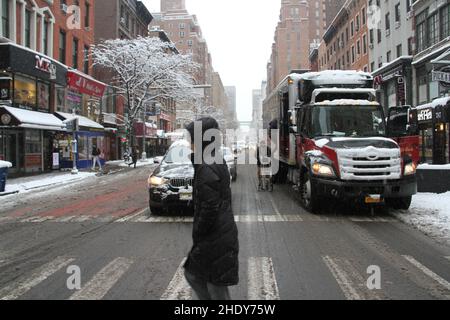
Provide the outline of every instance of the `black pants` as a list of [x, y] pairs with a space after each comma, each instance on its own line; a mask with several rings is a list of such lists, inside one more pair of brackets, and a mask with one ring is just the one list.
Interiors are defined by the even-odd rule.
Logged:
[[185, 270], [185, 277], [187, 281], [191, 287], [199, 300], [207, 301], [206, 300], [220, 300], [224, 301], [231, 300], [229, 288], [225, 286], [217, 286], [211, 283], [202, 280]]

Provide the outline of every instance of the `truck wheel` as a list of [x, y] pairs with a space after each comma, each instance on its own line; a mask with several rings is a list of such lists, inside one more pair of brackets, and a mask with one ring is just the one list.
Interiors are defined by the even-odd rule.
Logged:
[[410, 208], [412, 200], [412, 196], [407, 197], [386, 199], [388, 200], [386, 201], [389, 206], [396, 210], [407, 210]]
[[310, 176], [308, 172], [305, 172], [302, 178], [301, 177], [301, 182], [300, 195], [301, 201], [305, 209], [315, 214], [319, 213], [319, 202], [315, 193], [315, 191], [312, 187]]

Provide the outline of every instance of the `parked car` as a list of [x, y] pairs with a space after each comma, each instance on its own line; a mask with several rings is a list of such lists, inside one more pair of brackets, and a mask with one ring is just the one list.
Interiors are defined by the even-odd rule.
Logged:
[[231, 178], [232, 176], [232, 181], [236, 181], [237, 179], [237, 156], [234, 155], [230, 148], [226, 147], [222, 148], [222, 154], [223, 152], [224, 159], [228, 166], [230, 173]]
[[191, 160], [191, 151], [189, 143], [183, 139], [174, 143], [169, 149], [167, 153], [153, 173], [149, 176], [148, 180], [149, 202], [150, 212], [157, 215], [166, 212], [168, 208], [176, 206], [186, 208], [192, 207], [193, 193], [193, 187], [194, 169]]

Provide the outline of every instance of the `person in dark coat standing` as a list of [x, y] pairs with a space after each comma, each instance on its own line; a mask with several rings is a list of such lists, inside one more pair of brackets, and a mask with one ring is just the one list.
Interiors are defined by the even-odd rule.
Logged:
[[238, 260], [239, 250], [238, 231], [232, 209], [232, 201], [230, 185], [230, 177], [227, 165], [220, 153], [220, 148], [213, 148], [217, 153], [212, 154], [214, 161], [205, 161], [206, 156], [204, 152], [207, 146], [213, 143], [217, 146], [217, 141], [201, 142], [206, 131], [219, 128], [217, 121], [211, 118], [203, 118], [189, 125], [186, 129], [190, 133], [193, 152], [192, 159], [195, 168], [193, 188], [194, 213], [193, 234], [193, 247], [184, 266], [186, 279], [200, 300], [231, 300], [229, 287], [239, 284], [239, 264]]
[[136, 168], [139, 155], [139, 151], [138, 146], [137, 148], [136, 146], [132, 148], [131, 156], [132, 158], [132, 163], [130, 163], [129, 166], [132, 164], [134, 165], [134, 168]]

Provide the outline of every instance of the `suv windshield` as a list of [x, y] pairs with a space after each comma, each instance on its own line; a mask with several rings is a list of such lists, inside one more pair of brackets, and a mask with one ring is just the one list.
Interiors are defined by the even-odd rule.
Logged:
[[386, 136], [385, 123], [381, 107], [377, 106], [364, 106], [340, 105], [338, 106], [318, 106], [313, 108], [312, 113], [312, 133], [314, 137], [325, 136], [348, 137], [359, 137], [382, 136]]
[[167, 154], [163, 162], [167, 164], [192, 164], [190, 156], [192, 152], [190, 148], [183, 146], [178, 146], [170, 149]]

